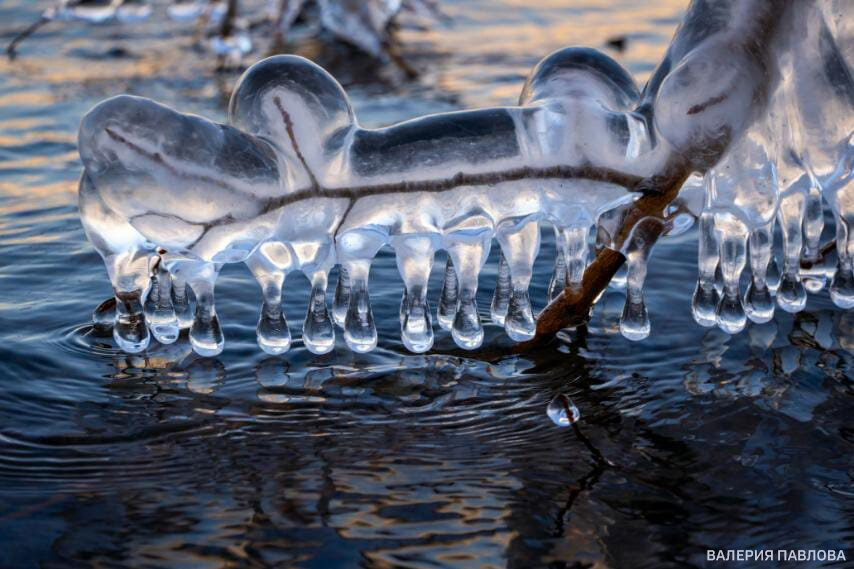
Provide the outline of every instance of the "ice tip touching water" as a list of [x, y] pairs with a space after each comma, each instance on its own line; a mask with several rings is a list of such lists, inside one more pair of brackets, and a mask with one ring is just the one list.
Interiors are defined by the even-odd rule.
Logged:
[[[766, 322], [776, 310], [801, 311], [809, 293], [828, 288], [834, 303], [845, 310], [854, 306], [853, 241], [854, 193], [850, 184], [854, 90], [847, 47], [853, 45], [844, 2], [723, 2], [711, 13], [705, 3], [692, 3], [664, 59], [643, 90], [615, 60], [591, 48], [569, 47], [548, 55], [531, 71], [517, 105], [434, 114], [378, 129], [361, 128], [343, 87], [319, 65], [293, 55], [272, 56], [249, 67], [233, 91], [226, 125], [179, 112], [148, 99], [123, 95], [101, 102], [82, 119], [78, 146], [84, 166], [79, 193], [81, 219], [89, 240], [104, 260], [116, 297], [95, 312], [96, 321], [112, 324], [114, 341], [126, 352], [143, 352], [152, 339], [169, 344], [187, 327], [194, 352], [207, 357], [220, 353], [225, 345], [214, 302], [214, 286], [222, 264], [244, 262], [262, 289], [257, 335], [259, 346], [271, 355], [287, 352], [293, 340], [281, 307], [286, 274], [301, 270], [312, 284], [301, 340], [313, 354], [332, 351], [339, 328], [350, 350], [368, 352], [378, 343], [368, 285], [371, 262], [381, 247], [392, 246], [404, 285], [399, 315], [403, 343], [411, 352], [428, 352], [434, 343], [434, 312], [427, 304], [427, 285], [436, 252], [444, 249], [448, 256], [435, 320], [463, 350], [480, 348], [485, 334], [476, 299], [479, 276], [494, 240], [500, 248], [498, 276], [489, 313], [514, 342], [528, 342], [545, 334], [535, 317], [528, 290], [543, 223], [554, 228], [557, 250], [546, 312], [550, 320], [571, 299], [598, 297], [589, 286], [605, 286], [616, 268], [626, 261], [626, 301], [620, 327], [625, 338], [643, 340], [652, 329], [642, 295], [647, 260], [658, 237], [685, 232], [699, 218], [698, 280], [691, 309], [698, 323], [736, 334], [750, 321]], [[836, 227], [836, 264], [831, 267], [821, 246], [824, 201], [830, 206]], [[782, 232], [783, 266], [779, 272], [772, 253], [776, 224]], [[329, 274], [339, 266], [331, 307], [326, 299]], [[745, 269], [750, 272], [746, 290], [739, 284]]]

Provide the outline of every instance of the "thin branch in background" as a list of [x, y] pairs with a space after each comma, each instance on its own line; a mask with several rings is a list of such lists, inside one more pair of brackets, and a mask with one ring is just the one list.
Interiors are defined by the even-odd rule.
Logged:
[[6, 49], [6, 54], [10, 60], [14, 60], [17, 54], [17, 46], [41, 27], [52, 20], [43, 14], [38, 19], [25, 29], [15, 36], [7, 46]]
[[228, 0], [227, 9], [222, 21], [220, 29], [220, 36], [224, 38], [230, 37], [233, 33], [238, 10], [238, 0]]

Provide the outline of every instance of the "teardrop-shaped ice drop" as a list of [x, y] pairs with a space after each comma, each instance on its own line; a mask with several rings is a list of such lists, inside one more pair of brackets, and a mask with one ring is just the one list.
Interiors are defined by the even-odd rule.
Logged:
[[335, 324], [343, 328], [347, 314], [350, 298], [350, 291], [351, 289], [350, 280], [347, 269], [344, 265], [340, 265], [337, 284], [334, 292], [332, 313]]
[[559, 394], [552, 399], [547, 408], [547, 415], [556, 426], [563, 427], [567, 427], [577, 422], [580, 418], [580, 412], [569, 397], [563, 394]]
[[170, 344], [176, 341], [180, 332], [179, 322], [172, 301], [172, 283], [170, 274], [163, 265], [162, 259], [158, 264], [156, 271], [156, 278], [152, 280], [152, 290], [149, 294], [153, 303], [152, 309], [146, 311], [146, 320], [153, 335], [161, 344]]
[[516, 342], [520, 342], [529, 340], [534, 337], [536, 330], [536, 322], [534, 318], [528, 289], [512, 291], [509, 307], [505, 323], [504, 324], [507, 335]]
[[556, 254], [554, 269], [547, 290], [547, 297], [549, 301], [554, 300], [565, 288], [567, 280], [567, 272], [565, 258], [563, 252], [559, 250]]
[[115, 297], [110, 297], [97, 306], [93, 312], [92, 316], [94, 329], [101, 334], [112, 330], [116, 316], [116, 301]]
[[484, 337], [482, 324], [479, 315], [474, 291], [467, 288], [460, 291], [458, 307], [453, 321], [452, 330], [452, 336], [456, 344], [463, 349], [472, 350], [481, 346]]
[[620, 334], [631, 341], [639, 341], [648, 337], [651, 329], [651, 324], [642, 294], [635, 293], [633, 294], [628, 294], [620, 320]]
[[436, 234], [424, 234], [420, 235], [399, 235], [392, 238], [390, 242], [396, 253], [396, 263], [404, 284], [404, 293], [401, 301], [400, 314], [401, 338], [408, 350], [417, 353], [424, 353], [432, 347], [434, 339], [432, 320], [427, 302], [427, 287], [434, 260], [435, 251], [440, 242], [440, 236]]
[[218, 270], [212, 265], [206, 265], [201, 268], [194, 270], [194, 274], [188, 278], [189, 283], [196, 299], [196, 305], [193, 323], [190, 329], [190, 341], [194, 351], [201, 356], [212, 357], [221, 353], [224, 347], [224, 336], [216, 313], [214, 297], [214, 285]]
[[309, 351], [315, 354], [324, 354], [329, 352], [333, 349], [335, 342], [335, 330], [327, 308], [326, 296], [327, 276], [326, 272], [319, 272], [312, 276], [312, 286], [307, 313], [303, 326], [303, 343]]
[[692, 314], [696, 322], [700, 325], [706, 327], [711, 327], [716, 325], [716, 311], [719, 300], [719, 294], [715, 286], [710, 283], [705, 285], [699, 278], [692, 299]]
[[286, 271], [276, 264], [267, 251], [271, 250], [262, 247], [258, 249], [246, 259], [246, 264], [258, 283], [262, 290], [263, 300], [256, 330], [257, 342], [264, 352], [273, 355], [283, 354], [291, 347], [291, 334], [282, 311], [282, 293], [286, 275]]
[[350, 284], [350, 297], [344, 323], [344, 338], [351, 350], [360, 353], [369, 352], [376, 347], [378, 338], [370, 303], [368, 288], [368, 276], [370, 265], [370, 261], [359, 261], [348, 264], [347, 270]]
[[113, 337], [121, 350], [128, 353], [138, 353], [146, 349], [150, 342], [150, 335], [144, 319], [142, 296], [142, 290], [123, 292], [116, 291], [116, 316], [113, 331]]
[[512, 290], [509, 266], [503, 252], [499, 252], [499, 262], [497, 270], [497, 277], [496, 286], [490, 308], [491, 318], [494, 323], [504, 326], [510, 303], [510, 299]]
[[776, 296], [777, 302], [780, 307], [787, 312], [792, 313], [797, 313], [805, 308], [807, 298], [806, 291], [798, 276], [793, 272], [785, 271], [781, 277], [780, 284]]
[[762, 226], [756, 227], [751, 231], [748, 241], [751, 273], [751, 280], [744, 297], [744, 306], [747, 316], [752, 322], [760, 324], [770, 321], [773, 317], [775, 304], [767, 284], [767, 271], [772, 254], [773, 234], [774, 222], [772, 221]]
[[716, 312], [716, 323], [720, 329], [729, 334], [735, 334], [743, 330], [746, 325], [747, 319], [741, 300], [738, 296], [736, 291], [725, 291], [718, 305]]
[[827, 278], [826, 268], [820, 258], [820, 239], [824, 226], [824, 210], [822, 201], [821, 190], [814, 181], [810, 185], [804, 208], [804, 213], [802, 226], [803, 242], [803, 249], [801, 253], [801, 265], [809, 268], [800, 268], [800, 274], [803, 285], [808, 292], [814, 294], [820, 291], [825, 286]]
[[458, 280], [453, 265], [451, 257], [449, 256], [446, 263], [438, 308], [437, 309], [437, 319], [441, 328], [445, 330], [451, 330], [452, 328], [457, 309], [458, 297]]
[[268, 302], [266, 299], [262, 304], [258, 323], [256, 328], [257, 338], [257, 342], [264, 352], [273, 355], [278, 355], [287, 351], [290, 347], [292, 338], [288, 325], [281, 309], [281, 302]]
[[850, 262], [845, 264], [840, 263], [831, 282], [830, 289], [830, 296], [835, 305], [841, 308], [846, 309], [854, 307], [854, 273]]
[[433, 346], [434, 336], [431, 317], [425, 294], [420, 290], [415, 289], [409, 293], [405, 294], [402, 302], [404, 317], [401, 327], [401, 335], [403, 343], [409, 351], [416, 353], [422, 353], [427, 351]]
[[746, 314], [751, 321], [760, 324], [768, 322], [773, 318], [775, 307], [774, 300], [767, 286], [757, 284], [755, 278], [749, 285], [745, 294], [744, 302], [744, 306]]

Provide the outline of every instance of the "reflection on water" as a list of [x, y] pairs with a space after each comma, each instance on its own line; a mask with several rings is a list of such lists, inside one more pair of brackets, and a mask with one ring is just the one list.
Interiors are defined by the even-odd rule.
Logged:
[[[706, 548], [845, 549], [854, 534], [854, 431], [850, 418], [854, 312], [841, 313], [824, 294], [812, 297], [805, 313], [779, 316], [734, 337], [695, 326], [688, 309], [697, 266], [694, 232], [661, 244], [652, 256], [647, 297], [653, 332], [648, 340], [631, 344], [617, 333], [624, 294], [615, 288], [604, 295], [587, 330], [568, 334], [561, 346], [489, 364], [446, 355], [411, 355], [400, 343], [397, 316], [402, 287], [391, 255], [384, 250], [373, 270], [371, 287], [381, 348], [365, 356], [340, 347], [323, 357], [310, 354], [298, 341], [284, 358], [270, 358], [254, 345], [258, 290], [243, 267], [227, 266], [218, 283], [218, 308], [228, 343], [219, 360], [193, 356], [186, 338], [132, 357], [117, 352], [110, 338], [88, 324], [90, 311], [110, 293], [102, 265], [77, 222], [75, 130], [80, 116], [101, 97], [124, 91], [155, 97], [182, 109], [221, 118], [234, 75], [211, 76], [214, 63], [191, 49], [191, 31], [152, 22], [131, 30], [112, 27], [47, 27], [24, 46], [20, 60], [0, 66], [0, 567], [120, 566], [125, 567], [704, 567]], [[403, 30], [407, 56], [423, 73], [415, 83], [309, 42], [306, 47], [348, 83], [363, 121], [373, 125], [462, 106], [511, 103], [526, 72], [543, 54], [569, 43], [603, 46], [612, 38], [625, 38], [625, 51], [613, 53], [642, 80], [658, 60], [679, 17], [682, 2], [446, 1], [454, 26]], [[14, 0], [0, 4], [3, 39], [37, 13], [40, 3]], [[301, 321], [309, 291], [307, 279], [294, 275], [288, 280], [285, 311], [290, 322]], [[538, 308], [544, 303], [554, 244], [546, 231], [531, 293]], [[557, 396], [576, 406], [581, 419], [566, 429], [553, 424], [547, 410]], [[497, 262], [495, 251], [483, 275], [480, 307], [488, 307]], [[438, 258], [430, 287], [434, 307], [444, 260]], [[497, 327], [487, 326], [487, 341], [501, 337]], [[440, 333], [438, 348], [453, 345]]]

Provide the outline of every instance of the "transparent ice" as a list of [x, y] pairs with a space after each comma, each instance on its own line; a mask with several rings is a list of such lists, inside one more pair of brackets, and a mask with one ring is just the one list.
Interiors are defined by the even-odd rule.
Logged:
[[[301, 341], [313, 353], [327, 353], [335, 345], [336, 328], [352, 351], [367, 352], [378, 344], [369, 286], [372, 260], [383, 245], [393, 248], [404, 284], [399, 314], [403, 344], [414, 353], [430, 350], [434, 341], [433, 314], [427, 300], [427, 284], [437, 251], [448, 252], [435, 320], [465, 350], [482, 345], [485, 330], [476, 299], [481, 271], [492, 246], [500, 247], [498, 274], [489, 313], [514, 341], [529, 340], [536, 332], [535, 311], [528, 291], [543, 225], [556, 233], [557, 253], [548, 298], [577, 289], [595, 249], [617, 249], [627, 258], [621, 334], [634, 341], [648, 336], [652, 327], [642, 293], [648, 259], [657, 237], [683, 233], [698, 219], [698, 280], [691, 309], [698, 323], [736, 334], [750, 321], [768, 323], [777, 305], [788, 311], [802, 310], [808, 293], [828, 289], [833, 302], [846, 309], [854, 305], [854, 194], [850, 182], [854, 88], [850, 68], [852, 37], [849, 2], [776, 2], [753, 1], [692, 4], [664, 60], [642, 93], [622, 66], [595, 49], [562, 48], [539, 62], [524, 85], [518, 105], [429, 115], [380, 129], [361, 128], [343, 88], [323, 68], [297, 56], [274, 56], [250, 67], [233, 90], [227, 125], [178, 112], [148, 99], [123, 95], [101, 102], [82, 119], [78, 145], [85, 169], [80, 182], [80, 212], [87, 236], [103, 257], [115, 292], [113, 337], [125, 352], [144, 351], [152, 336], [166, 344], [187, 328], [195, 352], [215, 356], [225, 344], [214, 301], [215, 281], [223, 264], [244, 262], [259, 284], [262, 298], [257, 330], [259, 346], [271, 355], [285, 353], [294, 341], [281, 309], [286, 275], [299, 270], [313, 283]], [[618, 236], [626, 213], [638, 197], [655, 191], [655, 179], [685, 163], [694, 173], [662, 216], [637, 220], [625, 239]], [[835, 215], [837, 264], [829, 266], [821, 242], [823, 199]], [[782, 242], [782, 274], [778, 277], [773, 245], [779, 225]], [[338, 279], [330, 307], [326, 296], [329, 273], [337, 265]], [[96, 317], [102, 323], [111, 312], [101, 307]]]
[[547, 407], [547, 414], [554, 424], [560, 427], [567, 427], [577, 422], [580, 418], [580, 412], [569, 397], [563, 394], [557, 394], [551, 401]]

